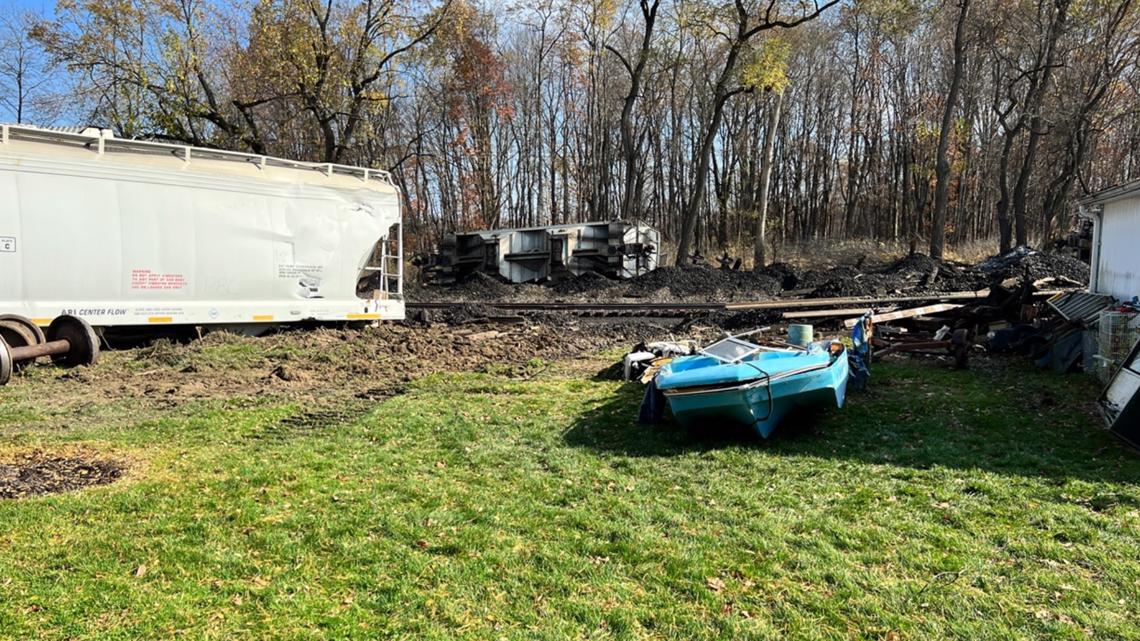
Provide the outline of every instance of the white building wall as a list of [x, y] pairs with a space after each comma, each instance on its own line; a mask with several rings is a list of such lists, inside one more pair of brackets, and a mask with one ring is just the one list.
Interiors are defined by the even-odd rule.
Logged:
[[1119, 300], [1126, 301], [1140, 294], [1140, 195], [1105, 204], [1101, 220], [1100, 241], [1094, 287], [1097, 293], [1111, 294]]

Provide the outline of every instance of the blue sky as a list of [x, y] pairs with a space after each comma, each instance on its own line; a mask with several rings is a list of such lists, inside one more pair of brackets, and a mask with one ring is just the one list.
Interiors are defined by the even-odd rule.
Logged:
[[[26, 11], [49, 17], [54, 15], [55, 0], [0, 0], [0, 18], [21, 14]], [[0, 122], [15, 122], [15, 113], [6, 107], [3, 101], [0, 101]], [[7, 91], [6, 79], [0, 79], [0, 91]], [[67, 122], [47, 122], [35, 124], [71, 124]], [[29, 117], [34, 119], [34, 115]], [[1, 50], [0, 55], [4, 54]]]
[[[90, 125], [85, 112], [80, 113], [81, 105], [65, 105], [58, 113], [45, 114], [32, 108], [27, 109], [24, 116], [24, 121], [29, 124], [66, 126], [71, 125]], [[25, 12], [30, 12], [50, 18], [55, 16], [56, 0], [0, 0], [0, 19], [14, 15], [18, 16]], [[0, 78], [0, 123], [16, 122], [15, 112], [4, 99], [8, 90], [6, 78]], [[51, 82], [66, 83], [67, 79], [63, 73], [57, 73]], [[4, 51], [0, 48], [0, 55], [4, 55]]]
[[39, 13], [50, 14], [54, 12], [55, 0], [0, 0], [0, 6], [3, 6], [5, 10], [15, 9], [26, 10], [30, 10]]

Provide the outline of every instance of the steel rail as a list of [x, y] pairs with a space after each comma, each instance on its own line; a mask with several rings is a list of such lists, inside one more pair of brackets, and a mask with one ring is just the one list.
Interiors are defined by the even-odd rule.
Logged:
[[472, 304], [484, 305], [493, 308], [507, 310], [563, 311], [586, 310], [631, 311], [640, 310], [708, 310], [713, 311], [725, 309], [725, 303], [573, 303], [559, 302], [537, 303], [506, 303], [493, 302], [406, 302], [406, 309], [449, 309]]
[[[866, 305], [868, 309], [875, 306], [895, 304], [904, 302], [982, 300], [990, 293], [987, 289], [973, 292], [933, 292], [921, 295], [866, 297], [774, 299], [753, 302], [675, 303], [653, 302], [630, 302], [626, 303], [598, 302], [500, 302], [491, 301], [406, 302], [406, 308], [428, 310], [452, 309], [466, 305], [476, 304], [507, 311], [615, 312], [681, 312], [720, 311], [735, 312], [764, 310], [775, 312], [834, 307], [838, 305]], [[837, 317], [856, 315], [856, 309], [835, 309]], [[1053, 295], [1055, 291], [1034, 292], [1034, 298]]]

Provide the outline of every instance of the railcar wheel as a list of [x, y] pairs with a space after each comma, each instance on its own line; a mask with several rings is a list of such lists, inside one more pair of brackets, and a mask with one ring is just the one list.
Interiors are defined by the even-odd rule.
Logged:
[[[4, 341], [10, 349], [36, 345], [42, 343], [42, 332], [35, 333], [24, 323], [9, 317], [8, 319], [0, 319], [0, 340]], [[12, 363], [12, 369], [16, 372], [20, 371], [35, 359]]]
[[29, 345], [34, 344], [41, 344], [46, 341], [44, 331], [30, 319], [26, 317], [14, 314], [2, 314], [0, 317], [0, 325], [18, 326], [23, 328], [35, 338], [35, 343], [29, 343]]
[[97, 362], [100, 350], [98, 337], [91, 326], [83, 319], [73, 316], [64, 315], [53, 320], [46, 333], [46, 337], [49, 342], [59, 340], [67, 340], [70, 344], [70, 349], [66, 353], [51, 355], [53, 362], [60, 366], [71, 367], [82, 365], [92, 365]]
[[0, 339], [0, 386], [6, 385], [10, 381], [13, 371], [13, 362], [9, 348], [6, 342]]

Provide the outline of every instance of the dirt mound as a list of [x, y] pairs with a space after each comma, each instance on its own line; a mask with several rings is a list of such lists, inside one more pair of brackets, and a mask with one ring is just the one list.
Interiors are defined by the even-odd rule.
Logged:
[[862, 271], [852, 266], [841, 266], [824, 273], [808, 272], [801, 276], [801, 286], [814, 288], [808, 298], [857, 297], [900, 295], [930, 292], [963, 291], [975, 291], [987, 286], [988, 276], [980, 270], [971, 266], [944, 261], [938, 261], [920, 253], [916, 253], [904, 257], [879, 269]]
[[833, 269], [819, 270], [812, 269], [802, 271], [797, 274], [797, 289], [804, 289], [809, 290], [818, 288], [828, 283], [829, 281], [852, 277], [858, 273], [854, 268], [848, 267], [838, 267]]
[[615, 283], [603, 275], [593, 272], [586, 272], [578, 276], [556, 282], [550, 285], [550, 290], [559, 295], [577, 295], [598, 292], [615, 286]]
[[762, 273], [772, 278], [778, 282], [783, 290], [793, 290], [799, 288], [800, 275], [794, 267], [786, 263], [778, 262], [769, 265], [761, 271]]
[[807, 295], [808, 298], [836, 298], [885, 296], [890, 290], [880, 280], [874, 277], [866, 278], [861, 274], [854, 278], [833, 278], [826, 281]]
[[123, 465], [113, 461], [61, 456], [50, 456], [39, 453], [27, 453], [7, 462], [0, 462], [0, 499], [12, 499], [70, 491], [85, 487], [109, 484], [122, 477]]
[[885, 280], [894, 280], [891, 284], [901, 291], [975, 291], [986, 286], [986, 277], [982, 272], [973, 266], [947, 261], [940, 261], [920, 253], [915, 253], [899, 259], [883, 270], [880, 275]]
[[882, 280], [871, 275], [865, 274], [850, 266], [840, 266], [824, 272], [810, 272], [805, 275], [804, 282], [806, 286], [815, 288], [806, 296], [810, 298], [820, 298], [885, 295], [887, 286]]
[[1027, 257], [1020, 265], [1024, 276], [1033, 280], [1051, 277], [1063, 277], [1087, 285], [1090, 275], [1089, 265], [1074, 258], [1057, 254], [1039, 253]]
[[941, 262], [921, 253], [914, 253], [903, 257], [892, 263], [881, 271], [885, 274], [891, 274], [903, 276], [915, 275], [926, 276], [942, 270], [944, 265]]
[[480, 272], [474, 272], [460, 282], [450, 286], [416, 283], [409, 283], [405, 290], [407, 300], [417, 302], [429, 302], [439, 300], [445, 300], [462, 302], [469, 301], [476, 302], [508, 299], [513, 293], [512, 286], [490, 275]]
[[1060, 277], [1084, 284], [1089, 281], [1089, 267], [1086, 263], [1065, 255], [1042, 252], [1025, 246], [1017, 248], [1006, 254], [993, 256], [980, 263], [977, 267], [988, 276], [992, 282], [1013, 278], [1032, 281], [1052, 277]]

